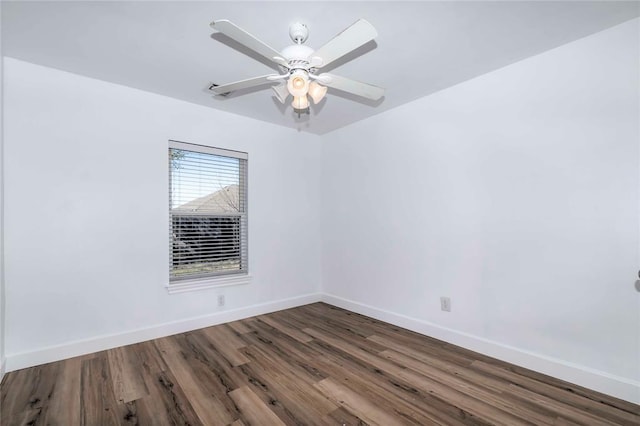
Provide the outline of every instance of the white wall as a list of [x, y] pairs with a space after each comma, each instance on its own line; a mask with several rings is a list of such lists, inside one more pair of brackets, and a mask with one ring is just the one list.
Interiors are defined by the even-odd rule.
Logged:
[[[217, 315], [216, 296], [224, 291], [227, 306], [221, 311], [243, 316], [318, 299], [321, 283], [319, 198], [321, 145], [318, 137], [156, 95], [7, 58], [5, 65], [5, 121], [6, 185], [5, 200], [7, 324], [6, 346], [8, 370], [71, 355], [227, 320], [235, 316]], [[190, 293], [169, 295], [164, 287], [168, 279], [168, 210], [167, 146], [170, 139], [249, 152], [249, 249], [251, 284]]]
[[[472, 80], [330, 134], [323, 141], [323, 279], [328, 301], [528, 366], [640, 403], [640, 294], [633, 289], [638, 257], [639, 66], [638, 19]], [[439, 296], [452, 297], [452, 313], [441, 312]]]
[[[4, 172], [3, 137], [4, 132], [3, 119], [3, 78], [4, 72], [1, 31], [0, 30], [0, 382], [1, 382], [5, 372], [5, 294], [4, 271], [4, 180], [3, 176]], [[2, 8], [0, 4], [0, 22]]]

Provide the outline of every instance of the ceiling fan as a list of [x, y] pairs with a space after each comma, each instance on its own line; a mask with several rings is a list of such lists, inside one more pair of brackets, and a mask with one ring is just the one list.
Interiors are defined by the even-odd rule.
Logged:
[[289, 95], [293, 96], [292, 106], [296, 110], [306, 110], [309, 106], [308, 95], [316, 105], [325, 95], [328, 87], [369, 99], [378, 101], [384, 94], [384, 89], [380, 87], [332, 74], [318, 72], [323, 68], [352, 51], [372, 40], [377, 36], [377, 32], [371, 24], [363, 19], [359, 19], [317, 50], [303, 44], [308, 38], [309, 30], [305, 24], [297, 23], [291, 25], [288, 33], [295, 44], [285, 47], [280, 53], [228, 20], [212, 21], [211, 26], [216, 30], [273, 62], [279, 66], [281, 74], [270, 74], [222, 85], [211, 84], [208, 90], [218, 95], [225, 95], [234, 91], [272, 83], [281, 83], [272, 87], [277, 99], [284, 104]]

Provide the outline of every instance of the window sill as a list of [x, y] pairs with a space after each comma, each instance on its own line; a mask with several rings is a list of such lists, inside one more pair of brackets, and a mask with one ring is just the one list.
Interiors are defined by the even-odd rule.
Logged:
[[233, 275], [235, 276], [218, 277], [206, 278], [194, 280], [186, 280], [167, 285], [166, 287], [169, 294], [174, 294], [208, 289], [213, 288], [232, 286], [249, 284], [251, 280], [251, 275]]

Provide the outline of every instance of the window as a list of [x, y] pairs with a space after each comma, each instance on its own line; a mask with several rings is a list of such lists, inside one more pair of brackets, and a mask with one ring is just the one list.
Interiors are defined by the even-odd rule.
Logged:
[[247, 274], [248, 270], [247, 231], [247, 153], [226, 150], [178, 142], [170, 141], [169, 148], [170, 238], [170, 288], [182, 283]]

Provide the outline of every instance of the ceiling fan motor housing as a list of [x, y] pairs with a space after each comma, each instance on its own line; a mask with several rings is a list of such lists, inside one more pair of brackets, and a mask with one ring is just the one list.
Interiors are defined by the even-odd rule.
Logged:
[[286, 60], [291, 70], [300, 69], [309, 70], [309, 58], [314, 51], [311, 47], [298, 44], [294, 45], [291, 45], [284, 48], [281, 53]]

